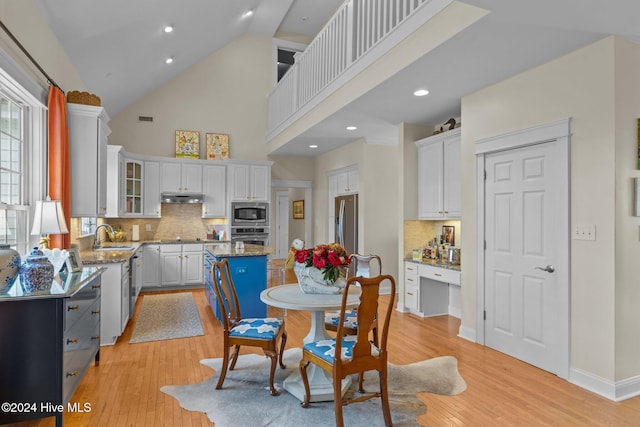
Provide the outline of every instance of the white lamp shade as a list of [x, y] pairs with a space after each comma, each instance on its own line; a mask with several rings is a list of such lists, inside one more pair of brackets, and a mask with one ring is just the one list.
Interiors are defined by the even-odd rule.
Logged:
[[34, 220], [31, 235], [65, 234], [69, 233], [60, 201], [55, 201], [48, 200], [44, 201], [36, 201]]

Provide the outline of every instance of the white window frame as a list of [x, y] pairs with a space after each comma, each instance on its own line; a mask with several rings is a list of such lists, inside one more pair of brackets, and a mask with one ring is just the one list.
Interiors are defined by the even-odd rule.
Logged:
[[24, 111], [23, 120], [23, 137], [24, 145], [22, 159], [22, 169], [23, 177], [21, 190], [23, 202], [19, 205], [7, 205], [0, 202], [0, 208], [10, 210], [29, 210], [28, 217], [25, 222], [23, 231], [28, 241], [15, 248], [23, 254], [28, 253], [30, 247], [37, 245], [41, 236], [31, 236], [30, 231], [33, 215], [33, 208], [35, 200], [45, 200], [47, 193], [47, 147], [46, 143], [47, 127], [46, 116], [48, 108], [4, 70], [0, 67], [0, 90], [6, 96], [23, 107]]

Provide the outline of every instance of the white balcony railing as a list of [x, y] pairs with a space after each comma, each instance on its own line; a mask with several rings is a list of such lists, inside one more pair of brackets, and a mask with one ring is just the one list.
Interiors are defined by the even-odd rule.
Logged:
[[274, 131], [340, 76], [352, 65], [369, 52], [389, 34], [398, 28], [427, 3], [439, 3], [436, 7], [441, 8], [451, 1], [433, 0], [349, 0], [340, 8], [302, 54], [298, 55], [295, 62], [268, 97], [268, 135], [272, 135]]

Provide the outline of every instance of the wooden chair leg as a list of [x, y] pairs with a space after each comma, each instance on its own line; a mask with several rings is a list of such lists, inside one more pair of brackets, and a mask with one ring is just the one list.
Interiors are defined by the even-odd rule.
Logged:
[[359, 374], [358, 391], [358, 392], [362, 394], [366, 392], [365, 391], [363, 387], [363, 382], [364, 372], [362, 372]]
[[392, 422], [389, 404], [387, 385], [387, 375], [386, 371], [380, 371], [379, 374], [380, 384], [381, 398], [382, 408], [386, 427], [392, 427]]
[[226, 375], [229, 359], [229, 346], [224, 349], [223, 359], [221, 367], [221, 369], [218, 381], [216, 387], [216, 389], [221, 389]]
[[341, 380], [334, 378], [334, 403], [335, 421], [336, 427], [344, 427], [343, 414], [343, 408], [341, 386]]
[[301, 402], [301, 406], [305, 408], [309, 407], [310, 399], [310, 388], [307, 373], [307, 368], [310, 362], [302, 360], [300, 362], [300, 372], [303, 383], [305, 390], [305, 397], [303, 402]]
[[287, 339], [287, 335], [286, 331], [284, 331], [281, 338], [281, 342], [279, 354], [279, 363], [281, 368], [285, 370], [286, 367], [283, 362], [283, 354]]
[[276, 352], [269, 351], [265, 351], [265, 353], [271, 360], [271, 364], [269, 378], [269, 384], [270, 392], [272, 396], [278, 396], [279, 392], [275, 389], [274, 384], [274, 377], [276, 369], [277, 361], [278, 357]]
[[231, 361], [230, 370], [233, 370], [235, 367], [239, 354], [240, 349], [240, 345], [236, 345], [234, 349], [234, 354]]

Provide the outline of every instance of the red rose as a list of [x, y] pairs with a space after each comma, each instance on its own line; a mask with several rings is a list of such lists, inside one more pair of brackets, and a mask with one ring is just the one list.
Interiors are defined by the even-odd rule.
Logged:
[[321, 256], [315, 256], [314, 254], [313, 259], [313, 265], [317, 268], [321, 269], [327, 266], [327, 259]]
[[329, 252], [328, 256], [328, 260], [331, 265], [335, 266], [339, 266], [343, 264], [343, 260], [339, 255], [334, 252]]
[[300, 250], [295, 252], [295, 258], [296, 262], [300, 263], [304, 263], [308, 257], [309, 255], [308, 251], [306, 250]]

